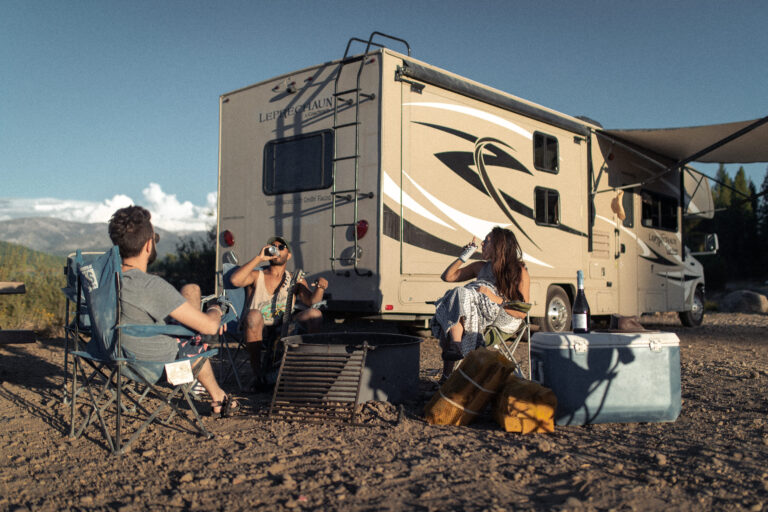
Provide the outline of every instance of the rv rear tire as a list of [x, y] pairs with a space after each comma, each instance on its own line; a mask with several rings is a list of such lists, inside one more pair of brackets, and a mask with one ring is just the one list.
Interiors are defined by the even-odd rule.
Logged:
[[546, 304], [545, 316], [537, 322], [541, 330], [547, 332], [562, 332], [571, 329], [571, 304], [568, 296], [561, 286], [551, 286], [548, 290]]
[[698, 287], [695, 292], [691, 311], [687, 311], [679, 312], [678, 314], [682, 324], [687, 327], [696, 327], [702, 325], [704, 314], [704, 295], [702, 287]]

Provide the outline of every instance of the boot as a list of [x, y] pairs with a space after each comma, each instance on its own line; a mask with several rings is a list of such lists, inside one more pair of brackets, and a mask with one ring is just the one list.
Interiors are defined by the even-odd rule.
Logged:
[[258, 393], [269, 389], [262, 368], [262, 341], [257, 341], [255, 342], [249, 342], [246, 344], [249, 354], [251, 367], [254, 375], [254, 379], [251, 388], [251, 392]]

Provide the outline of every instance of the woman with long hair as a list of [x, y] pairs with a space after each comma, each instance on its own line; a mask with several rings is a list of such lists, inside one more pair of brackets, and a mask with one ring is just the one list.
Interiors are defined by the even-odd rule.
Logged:
[[443, 352], [444, 367], [442, 381], [450, 374], [456, 361], [461, 359], [469, 352], [483, 345], [483, 332], [491, 324], [506, 333], [514, 333], [527, 315], [509, 306], [512, 301], [529, 302], [530, 278], [522, 258], [522, 252], [513, 231], [496, 226], [480, 243], [483, 259], [464, 265], [471, 255], [478, 242], [476, 238], [464, 248], [463, 254], [446, 268], [441, 277], [445, 282], [460, 282], [477, 278], [464, 286], [452, 289], [436, 302], [436, 312], [431, 325], [433, 335], [439, 339]]

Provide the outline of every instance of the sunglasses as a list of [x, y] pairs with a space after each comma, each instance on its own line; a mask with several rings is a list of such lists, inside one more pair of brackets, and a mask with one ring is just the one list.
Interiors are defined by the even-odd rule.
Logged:
[[159, 243], [160, 237], [161, 236], [157, 233], [154, 233], [153, 235], [153, 239], [155, 244]]
[[280, 243], [276, 244], [271, 244], [279, 250], [281, 251], [285, 249], [286, 249], [287, 246], [285, 244]]

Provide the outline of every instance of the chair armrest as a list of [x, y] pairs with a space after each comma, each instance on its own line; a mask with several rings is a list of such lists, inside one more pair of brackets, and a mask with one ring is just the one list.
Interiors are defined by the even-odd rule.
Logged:
[[520, 301], [505, 301], [500, 305], [505, 309], [510, 309], [521, 312], [526, 314], [531, 310], [532, 304], [526, 302]]

